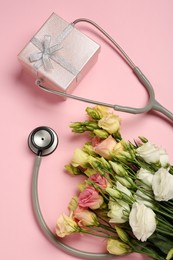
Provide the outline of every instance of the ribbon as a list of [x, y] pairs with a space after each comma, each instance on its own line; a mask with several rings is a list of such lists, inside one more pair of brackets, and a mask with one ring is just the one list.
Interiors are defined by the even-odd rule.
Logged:
[[30, 54], [29, 59], [30, 63], [34, 62], [34, 66], [33, 64], [34, 69], [38, 70], [42, 65], [46, 71], [50, 71], [53, 67], [51, 60], [59, 64], [64, 68], [74, 75], [76, 76], [78, 74], [78, 70], [71, 64], [65, 59], [63, 57], [56, 53], [59, 50], [63, 48], [62, 43], [65, 38], [71, 33], [74, 28], [70, 23], [61, 33], [57, 38], [54, 45], [51, 46], [51, 36], [49, 35], [44, 35], [43, 41], [40, 41], [38, 38], [34, 37], [30, 41], [41, 51]]

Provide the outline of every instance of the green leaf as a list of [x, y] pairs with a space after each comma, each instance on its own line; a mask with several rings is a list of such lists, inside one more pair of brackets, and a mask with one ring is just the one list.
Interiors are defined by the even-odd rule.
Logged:
[[149, 242], [150, 241], [164, 253], [167, 254], [172, 247], [173, 249], [173, 241], [170, 239], [166, 237], [156, 233], [154, 234], [149, 238]]

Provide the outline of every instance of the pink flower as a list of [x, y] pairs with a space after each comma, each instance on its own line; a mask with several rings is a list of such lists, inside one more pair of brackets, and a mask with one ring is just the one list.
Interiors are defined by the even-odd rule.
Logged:
[[100, 175], [100, 173], [97, 173], [92, 175], [88, 178], [91, 180], [102, 188], [106, 188], [108, 184], [108, 183], [107, 179], [103, 176]]
[[102, 195], [101, 197], [98, 192], [94, 187], [88, 186], [79, 194], [78, 200], [78, 204], [80, 207], [84, 207], [84, 208], [88, 207], [92, 209], [97, 209], [102, 205], [103, 201]]
[[108, 135], [110, 136], [98, 144], [94, 147], [94, 151], [101, 156], [102, 156], [106, 159], [111, 159], [110, 153], [114, 151], [113, 150], [115, 147], [117, 143], [116, 142], [114, 138], [110, 135]]
[[81, 227], [88, 226], [97, 226], [99, 223], [95, 214], [92, 212], [84, 208], [78, 207], [77, 208], [74, 212], [73, 219], [79, 224], [77, 225]]

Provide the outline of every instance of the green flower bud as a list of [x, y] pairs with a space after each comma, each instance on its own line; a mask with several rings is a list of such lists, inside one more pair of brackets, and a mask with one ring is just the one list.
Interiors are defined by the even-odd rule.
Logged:
[[96, 154], [93, 149], [93, 147], [90, 142], [86, 142], [83, 147], [83, 151], [89, 154], [90, 155], [95, 156]]
[[123, 242], [128, 244], [130, 241], [129, 242], [129, 237], [125, 231], [121, 228], [117, 226], [115, 226], [116, 231], [119, 237]]
[[98, 124], [95, 122], [87, 121], [83, 122], [85, 123], [85, 126], [87, 130], [93, 131], [94, 129], [98, 129]]
[[71, 124], [70, 123], [70, 128], [72, 128], [72, 132], [78, 133], [82, 133], [86, 131], [86, 127], [81, 123], [80, 122], [76, 122]]
[[112, 197], [116, 199], [121, 199], [122, 197], [122, 196], [121, 192], [114, 188], [107, 187], [106, 190], [107, 193]]
[[116, 176], [116, 180], [118, 181], [124, 186], [129, 189], [130, 188], [136, 187], [134, 183], [133, 185], [133, 181], [128, 177], [124, 177]]
[[79, 169], [78, 168], [73, 166], [72, 164], [67, 164], [69, 165], [65, 165], [65, 168], [68, 172], [69, 173], [73, 175], [79, 175], [84, 173]]
[[68, 208], [73, 211], [77, 208], [78, 204], [78, 199], [75, 195], [74, 198], [73, 196], [69, 204]]
[[173, 258], [173, 248], [170, 250], [169, 251], [166, 257], [166, 260], [169, 260]]
[[96, 129], [92, 132], [94, 132], [94, 134], [102, 139], [106, 139], [109, 135], [109, 133], [107, 131], [99, 129]]
[[94, 107], [94, 110], [100, 115], [100, 119], [101, 118], [105, 115], [109, 113], [109, 108], [105, 106], [97, 105]]
[[142, 136], [139, 136], [139, 138], [143, 143], [147, 143], [148, 141], [149, 140]]
[[119, 256], [132, 252], [132, 248], [128, 245], [117, 239], [109, 239], [107, 243], [107, 249], [110, 254], [119, 255]]
[[111, 167], [108, 161], [103, 157], [102, 157], [98, 159], [100, 160], [98, 161], [100, 161], [102, 166], [105, 170], [106, 172], [106, 170], [110, 171], [111, 169]]
[[97, 159], [92, 156], [89, 156], [88, 158], [88, 162], [93, 168], [97, 170], [100, 164]]
[[123, 168], [121, 164], [110, 161], [109, 162], [111, 165], [113, 169], [118, 176], [122, 177], [126, 175], [127, 175], [127, 173], [124, 168]]
[[99, 113], [93, 108], [87, 107], [86, 110], [87, 114], [93, 119], [98, 120], [101, 118]]

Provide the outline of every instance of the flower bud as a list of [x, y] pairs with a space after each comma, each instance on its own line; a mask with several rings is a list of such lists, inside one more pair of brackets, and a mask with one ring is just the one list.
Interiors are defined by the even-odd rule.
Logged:
[[112, 197], [116, 199], [121, 199], [122, 197], [121, 191], [120, 193], [117, 189], [116, 189], [108, 187], [107, 186], [106, 191], [111, 197]]
[[104, 115], [105, 115], [109, 113], [110, 109], [108, 107], [99, 105], [96, 105], [94, 108], [95, 112], [96, 110], [97, 112], [100, 116], [101, 119]]
[[69, 173], [73, 175], [78, 175], [82, 174], [82, 171], [76, 167], [75, 167], [71, 164], [67, 164], [69, 165], [65, 165], [65, 168], [68, 172]]
[[103, 170], [104, 174], [107, 170], [109, 172], [111, 169], [111, 167], [108, 161], [103, 157], [99, 158], [97, 160], [100, 167], [100, 170]]
[[86, 130], [85, 126], [81, 123], [80, 122], [77, 122], [70, 124], [70, 128], [72, 128], [72, 132], [77, 133], [82, 133], [86, 131]]
[[116, 176], [116, 180], [122, 184], [124, 186], [129, 189], [130, 188], [136, 187], [134, 186], [136, 185], [132, 183], [134, 182], [128, 177], [124, 177]]
[[116, 231], [120, 239], [125, 243], [129, 243], [129, 238], [126, 232], [121, 228], [117, 226], [115, 226]]
[[166, 257], [166, 260], [169, 260], [173, 258], [173, 248], [170, 250], [169, 251]]
[[86, 109], [87, 114], [93, 119], [98, 120], [101, 118], [99, 113], [96, 109], [88, 107]]
[[86, 142], [83, 147], [83, 151], [90, 155], [95, 156], [96, 154], [93, 149], [93, 147], [90, 142]]
[[107, 131], [99, 129], [96, 129], [92, 132], [94, 132], [94, 134], [102, 139], [106, 139], [109, 135]]
[[93, 168], [97, 170], [97, 168], [98, 168], [100, 164], [97, 159], [92, 156], [89, 156], [88, 158], [88, 162]]
[[110, 161], [109, 162], [111, 165], [113, 169], [117, 175], [122, 177], [126, 175], [127, 175], [127, 173], [124, 168], [123, 168], [121, 164]]
[[148, 141], [149, 140], [142, 136], [139, 136], [139, 138], [143, 143], [147, 143]]
[[86, 121], [85, 120], [85, 124], [86, 130], [93, 131], [94, 129], [98, 129], [98, 124], [96, 122]]
[[107, 249], [110, 254], [119, 255], [119, 256], [132, 252], [132, 248], [128, 245], [117, 239], [109, 239], [107, 243]]
[[73, 196], [69, 204], [68, 208], [73, 211], [77, 208], [78, 204], [78, 199], [75, 195], [74, 198]]

